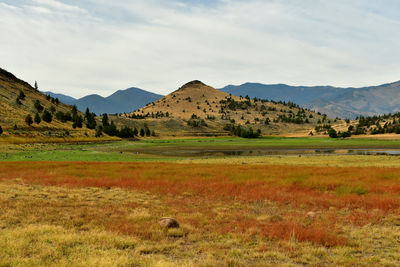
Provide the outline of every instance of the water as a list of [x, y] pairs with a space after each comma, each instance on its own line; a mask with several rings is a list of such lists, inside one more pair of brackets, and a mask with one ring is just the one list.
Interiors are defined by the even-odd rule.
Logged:
[[336, 150], [328, 149], [251, 149], [233, 150], [221, 149], [199, 150], [190, 150], [186, 149], [178, 150], [170, 150], [166, 150], [152, 151], [148, 154], [169, 156], [188, 157], [203, 157], [234, 156], [265, 156], [304, 155], [383, 155], [400, 156], [400, 150], [388, 149], [383, 150], [363, 149], [334, 149]]

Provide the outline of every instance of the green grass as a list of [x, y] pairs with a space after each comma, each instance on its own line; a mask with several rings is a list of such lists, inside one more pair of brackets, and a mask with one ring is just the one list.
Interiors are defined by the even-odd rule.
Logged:
[[[339, 139], [319, 138], [299, 138], [269, 137], [257, 139], [246, 139], [231, 137], [223, 138], [176, 139], [164, 140], [122, 141], [118, 142], [83, 144], [53, 144], [11, 145], [6, 145], [0, 146], [0, 161], [104, 161], [175, 161], [189, 158], [184, 156], [174, 155], [174, 152], [191, 150], [199, 152], [210, 150], [232, 150], [269, 148], [274, 149], [333, 149], [346, 148], [350, 149], [357, 148], [400, 148], [400, 140], [353, 139], [349, 139], [343, 140]], [[166, 151], [171, 152], [172, 156], [163, 156], [158, 154]], [[221, 158], [217, 156], [213, 158]]]
[[[286, 137], [267, 137], [255, 139], [247, 139], [232, 137], [226, 137], [222, 138], [213, 138], [191, 139], [152, 140], [146, 140], [135, 142], [127, 146], [130, 147], [134, 146], [138, 148], [145, 147], [169, 147], [173, 146], [186, 147], [190, 146], [193, 147], [260, 147], [283, 148], [396, 148], [394, 147], [400, 148], [400, 140], [388, 140], [366, 139], [342, 139], [320, 138], [300, 138], [296, 137], [292, 138]], [[124, 141], [120, 144], [125, 146]]]

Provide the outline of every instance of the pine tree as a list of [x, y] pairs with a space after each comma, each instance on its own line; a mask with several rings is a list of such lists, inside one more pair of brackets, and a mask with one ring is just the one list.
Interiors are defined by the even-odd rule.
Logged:
[[44, 111], [42, 116], [42, 120], [48, 123], [51, 123], [52, 121], [52, 115], [49, 111], [45, 110]]
[[144, 137], [145, 136], [145, 132], [143, 128], [141, 128], [140, 131], [140, 136]]
[[36, 100], [34, 104], [34, 106], [39, 113], [43, 111], [43, 109], [44, 109], [39, 100]]
[[109, 122], [108, 115], [105, 113], [104, 115], [103, 113], [102, 120], [103, 127], [107, 127], [109, 126]]
[[35, 82], [34, 87], [37, 91], [38, 89], [38, 85], [36, 80]]
[[40, 124], [41, 123], [41, 119], [38, 113], [36, 113], [34, 118], [34, 122], [37, 124]]
[[21, 89], [19, 93], [18, 99], [23, 100], [24, 100], [26, 96], [25, 95], [23, 91]]
[[25, 117], [25, 121], [28, 126], [31, 126], [33, 124], [33, 120], [31, 115], [29, 114]]

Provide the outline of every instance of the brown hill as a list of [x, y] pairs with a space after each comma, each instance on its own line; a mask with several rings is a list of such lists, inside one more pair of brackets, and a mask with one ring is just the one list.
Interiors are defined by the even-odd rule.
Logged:
[[[81, 128], [72, 128], [72, 121], [62, 121], [56, 118], [56, 114], [60, 112], [65, 113], [71, 113], [72, 107], [63, 103], [40, 92], [25, 81], [19, 79], [12, 74], [0, 68], [0, 125], [4, 132], [0, 136], [4, 142], [4, 138], [18, 137], [22, 138], [37, 138], [46, 141], [46, 139], [79, 137], [84, 139], [94, 137], [96, 131], [88, 129], [84, 126]], [[46, 110], [52, 115], [52, 121], [48, 123], [42, 119], [40, 123], [34, 123], [29, 126], [24, 120], [29, 113], [34, 120], [36, 113], [43, 119], [43, 115]], [[36, 102], [40, 103], [42, 108], [35, 107]], [[83, 117], [83, 114], [78, 112], [78, 115]]]
[[245, 127], [252, 127], [254, 130], [259, 129], [265, 134], [282, 134], [295, 133], [308, 134], [319, 123], [328, 123], [330, 119], [325, 116], [303, 109], [292, 103], [274, 102], [264, 100], [239, 97], [228, 94], [204, 84], [199, 81], [191, 81], [172, 93], [150, 104], [125, 116], [135, 119], [143, 119], [154, 127], [158, 124], [160, 128], [161, 134], [171, 131], [175, 134], [180, 132], [176, 127], [181, 127], [184, 135], [197, 132], [202, 133], [217, 133], [226, 134], [226, 125], [241, 125]]

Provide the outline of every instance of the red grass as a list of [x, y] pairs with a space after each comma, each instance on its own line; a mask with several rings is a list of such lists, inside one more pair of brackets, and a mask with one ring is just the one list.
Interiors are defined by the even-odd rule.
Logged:
[[[309, 167], [291, 166], [260, 166], [183, 164], [157, 163], [106, 163], [18, 162], [3, 162], [0, 166], [0, 180], [21, 178], [24, 182], [79, 187], [118, 187], [143, 191], [148, 191], [161, 196], [172, 196], [166, 200], [182, 213], [189, 213], [195, 209], [211, 219], [216, 215], [212, 213], [213, 203], [222, 202], [228, 205], [238, 201], [244, 205], [267, 200], [275, 203], [288, 213], [284, 214], [284, 220], [277, 222], [260, 222], [249, 216], [246, 210], [233, 211], [226, 219], [220, 219], [216, 225], [206, 226], [222, 233], [236, 233], [243, 234], [252, 227], [260, 230], [261, 234], [267, 237], [289, 240], [294, 229], [296, 240], [313, 242], [329, 246], [342, 244], [346, 241], [335, 233], [336, 226], [345, 223], [360, 225], [378, 221], [382, 216], [400, 211], [400, 168]], [[362, 188], [367, 194], [361, 195], [348, 193], [342, 194], [335, 193], [336, 189], [342, 187], [351, 188]], [[113, 231], [120, 231], [130, 234], [138, 230], [122, 223], [107, 227]], [[324, 214], [309, 224], [304, 215], [305, 210], [319, 210]], [[350, 210], [349, 215], [326, 214], [331, 207]], [[193, 219], [187, 219], [187, 222], [197, 227], [202, 226]], [[187, 191], [191, 196], [177, 200], [175, 196], [180, 196]], [[289, 213], [289, 209], [296, 210]]]

